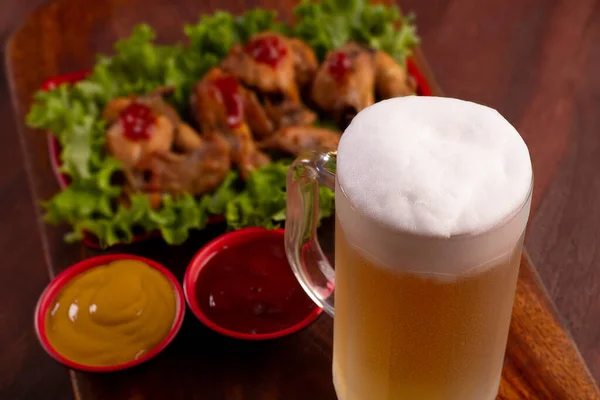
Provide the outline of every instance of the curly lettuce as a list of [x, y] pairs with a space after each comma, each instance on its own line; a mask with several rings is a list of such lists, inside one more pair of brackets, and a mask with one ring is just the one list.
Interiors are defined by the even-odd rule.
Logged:
[[327, 52], [336, 48], [349, 41], [354, 41], [367, 44], [379, 50], [385, 51], [400, 63], [404, 65], [407, 57], [411, 55], [411, 51], [419, 42], [412, 14], [405, 17], [397, 6], [388, 6], [380, 4], [370, 4], [365, 0], [323, 0], [319, 2], [304, 0], [294, 10], [296, 23], [293, 29], [293, 34], [309, 43], [316, 53], [319, 59], [323, 60]]
[[[186, 240], [191, 229], [203, 229], [211, 216], [224, 216], [229, 230], [249, 226], [278, 227], [284, 223], [286, 202], [285, 185], [289, 161], [275, 162], [253, 172], [245, 183], [232, 171], [215, 192], [196, 198], [190, 195], [176, 196], [164, 195], [159, 209], [153, 209], [146, 196], [139, 194], [130, 195], [127, 206], [117, 200], [123, 196], [123, 187], [112, 183], [113, 175], [122, 170], [121, 163], [105, 152], [105, 124], [101, 118], [101, 111], [112, 98], [133, 94], [144, 94], [162, 86], [175, 86], [175, 93], [169, 100], [185, 116], [191, 88], [209, 69], [219, 64], [234, 44], [247, 41], [254, 34], [268, 30], [298, 37], [308, 42], [322, 59], [328, 51], [350, 40], [355, 40], [386, 51], [402, 62], [418, 42], [414, 27], [396, 8], [369, 4], [364, 0], [325, 0], [320, 3], [304, 1], [295, 8], [296, 25], [292, 27], [278, 21], [275, 11], [253, 9], [240, 16], [221, 11], [200, 17], [198, 23], [184, 26], [188, 44], [156, 45], [154, 29], [144, 23], [135, 27], [130, 37], [116, 42], [113, 56], [100, 55], [89, 76], [73, 85], [63, 84], [51, 90], [37, 92], [26, 121], [30, 127], [50, 131], [61, 144], [61, 172], [70, 177], [70, 185], [43, 204], [46, 212], [45, 220], [52, 224], [67, 223], [73, 228], [64, 238], [69, 242], [81, 240], [86, 232], [96, 236], [101, 246], [106, 247], [121, 242], [131, 242], [136, 233], [159, 231], [168, 244], [180, 244]], [[319, 218], [331, 217], [334, 207], [333, 191], [321, 187]]]

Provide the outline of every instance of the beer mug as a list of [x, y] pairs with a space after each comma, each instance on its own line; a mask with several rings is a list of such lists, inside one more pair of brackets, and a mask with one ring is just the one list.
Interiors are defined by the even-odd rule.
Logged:
[[[294, 273], [307, 294], [334, 319], [333, 362], [333, 380], [339, 400], [372, 400], [395, 399], [420, 400], [493, 400], [498, 392], [526, 225], [529, 214], [533, 178], [528, 150], [515, 129], [494, 110], [474, 103], [444, 98], [420, 98], [415, 96], [378, 103], [358, 113], [344, 134], [337, 152], [309, 151], [295, 160], [288, 174], [285, 237], [286, 252]], [[335, 190], [335, 271], [324, 255], [317, 238], [318, 194], [319, 183]], [[398, 125], [414, 132], [398, 133]], [[390, 170], [403, 176], [391, 175]]]

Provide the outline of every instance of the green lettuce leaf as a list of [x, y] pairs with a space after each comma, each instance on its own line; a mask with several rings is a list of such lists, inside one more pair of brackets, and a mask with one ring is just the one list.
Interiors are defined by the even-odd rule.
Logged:
[[319, 2], [304, 0], [294, 10], [296, 21], [293, 31], [294, 35], [306, 41], [313, 47], [319, 59], [323, 60], [328, 51], [332, 50], [351, 40], [370, 45], [374, 48], [388, 52], [399, 62], [404, 64], [411, 51], [419, 42], [413, 22], [413, 16], [403, 16], [398, 7], [378, 4], [369, 4], [367, 0], [323, 0]]
[[[245, 189], [228, 202], [224, 213], [229, 229], [236, 229], [248, 226], [260, 226], [268, 228], [281, 227], [285, 219], [286, 201], [286, 182], [287, 172], [292, 162], [283, 160], [272, 163], [252, 173], [246, 183]], [[322, 185], [319, 189], [320, 200], [319, 205], [319, 220], [333, 215], [334, 205], [334, 192]]]
[[[252, 172], [244, 186], [236, 172], [231, 172], [221, 186], [214, 193], [205, 195], [196, 201], [190, 194], [177, 197], [165, 195], [160, 209], [156, 210], [152, 209], [146, 196], [139, 194], [131, 197], [131, 204], [128, 208], [121, 203], [113, 213], [110, 203], [111, 196], [101, 195], [101, 191], [91, 189], [79, 190], [77, 186], [72, 185], [55, 196], [45, 206], [47, 210], [46, 221], [52, 223], [69, 222], [74, 229], [65, 237], [68, 242], [81, 240], [86, 231], [96, 236], [103, 247], [133, 240], [134, 230], [141, 232], [151, 232], [158, 229], [167, 243], [176, 245], [184, 242], [188, 237], [190, 229], [203, 229], [212, 215], [224, 215], [229, 229], [237, 229], [250, 226], [258, 226], [270, 229], [282, 226], [285, 219], [286, 198], [285, 193], [286, 177], [290, 161], [278, 161]], [[320, 196], [319, 219], [330, 217], [334, 209], [334, 192], [325, 187], [319, 187]], [[107, 184], [101, 180], [94, 187], [100, 187]], [[110, 186], [111, 191], [118, 189]]]
[[287, 34], [291, 34], [291, 29], [286, 25], [276, 20], [277, 14], [275, 11], [255, 8], [247, 12], [242, 16], [237, 18], [237, 30], [239, 38], [242, 43], [245, 42], [254, 35], [264, 31], [269, 31]]

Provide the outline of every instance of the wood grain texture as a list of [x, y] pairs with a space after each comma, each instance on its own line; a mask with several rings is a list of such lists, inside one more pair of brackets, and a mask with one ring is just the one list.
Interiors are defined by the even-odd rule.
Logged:
[[498, 399], [598, 399], [600, 395], [578, 353], [570, 337], [562, 328], [540, 280], [528, 257], [524, 255], [521, 266], [510, 329], [502, 383]]
[[[42, 398], [49, 400], [63, 400], [72, 398], [69, 377], [64, 368], [50, 359], [39, 345], [33, 329], [32, 314], [40, 292], [49, 281], [43, 254], [39, 251], [41, 244], [31, 196], [21, 153], [14, 115], [10, 102], [8, 83], [4, 78], [5, 67], [2, 61], [0, 68], [0, 138], [0, 196], [3, 202], [0, 211], [0, 251], [3, 255], [0, 270], [0, 399], [26, 400]], [[0, 58], [4, 61], [4, 43], [10, 32], [34, 5], [40, 4], [42, 0], [2, 0], [0, 7]]]
[[[598, 63], [591, 55], [592, 36], [577, 49], [569, 48], [567, 41], [585, 34], [587, 24], [564, 24], [565, 15], [572, 21], [588, 21], [590, 15], [600, 18], [592, 2], [583, 1], [571, 8], [562, 3], [530, 0], [509, 5], [500, 1], [491, 1], [484, 11], [476, 0], [459, 0], [451, 2], [419, 2], [406, 0], [402, 5], [417, 12], [426, 52], [448, 94], [490, 104], [508, 116], [523, 133], [532, 151], [536, 181], [534, 206], [562, 218], [571, 202], [565, 201], [547, 204], [544, 195], [554, 189], [554, 178], [564, 172], [558, 168], [565, 158], [574, 163], [564, 179], [572, 181], [577, 175], [577, 156], [595, 157], [593, 131], [589, 128], [585, 149], [577, 147], [573, 156], [568, 117], [577, 104], [569, 94], [585, 87], [572, 87], [573, 72], [559, 63], [561, 56], [572, 67], [591, 68]], [[331, 321], [325, 316], [300, 334], [270, 343], [251, 344], [232, 341], [211, 333], [189, 314], [181, 333], [167, 351], [151, 362], [133, 370], [109, 375], [75, 374], [76, 397], [84, 399], [154, 399], [171, 398], [248, 399], [271, 398], [294, 399], [335, 399], [331, 378]], [[31, 188], [36, 199], [49, 198], [57, 189], [48, 162], [45, 137], [24, 127], [22, 121], [31, 101], [31, 96], [45, 77], [90, 67], [96, 52], [110, 52], [114, 40], [128, 35], [135, 22], [148, 22], [158, 29], [160, 42], [169, 43], [181, 39], [181, 24], [195, 21], [199, 13], [214, 10], [221, 2], [116, 0], [86, 3], [84, 7], [74, 0], [59, 0], [43, 7], [30, 16], [9, 41], [7, 63], [24, 152], [30, 170]], [[600, 399], [600, 395], [570, 338], [555, 315], [552, 304], [526, 258], [522, 265], [499, 399]], [[201, 245], [220, 231], [215, 229], [196, 234], [182, 248], [172, 249], [158, 241], [126, 248], [128, 252], [143, 254], [168, 264], [181, 279], [186, 263]], [[63, 230], [40, 225], [47, 266], [51, 275], [88, 254], [80, 246], [67, 246], [62, 241]], [[539, 212], [533, 219], [532, 231], [540, 236], [553, 234], [555, 246], [537, 254], [547, 258], [566, 238], [548, 218], [536, 224]], [[260, 2], [264, 6], [278, 8], [284, 18], [289, 18], [291, 2], [273, 1]], [[256, 3], [248, 1], [230, 1], [227, 9], [237, 13]], [[585, 311], [599, 318], [600, 309], [589, 306]], [[558, 266], [548, 278], [561, 281]], [[537, 40], [541, 36], [560, 44], [557, 51], [550, 42]], [[589, 203], [594, 197], [590, 194], [579, 198]], [[575, 219], [564, 222], [573, 230]], [[589, 272], [595, 260], [592, 253], [588, 266]], [[578, 288], [571, 287], [570, 303]], [[591, 292], [586, 298], [590, 303], [594, 298]], [[600, 338], [596, 338], [592, 345], [598, 346]], [[553, 131], [552, 141], [545, 135]]]

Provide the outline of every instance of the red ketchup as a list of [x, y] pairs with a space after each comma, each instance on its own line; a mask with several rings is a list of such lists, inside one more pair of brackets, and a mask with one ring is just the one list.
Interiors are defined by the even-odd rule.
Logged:
[[266, 64], [272, 67], [275, 67], [287, 53], [287, 48], [282, 40], [276, 36], [264, 36], [251, 40], [245, 47], [245, 51], [251, 55], [258, 62]]
[[352, 61], [346, 53], [342, 52], [333, 52], [328, 58], [327, 62], [328, 66], [328, 70], [335, 80], [339, 81], [343, 80], [352, 67]]
[[151, 108], [143, 104], [133, 102], [120, 113], [119, 118], [122, 124], [124, 136], [132, 141], [148, 140], [151, 136], [150, 127], [155, 123], [156, 119], [152, 112]]
[[225, 76], [213, 80], [212, 83], [216, 89], [218, 100], [223, 103], [226, 109], [228, 126], [231, 128], [235, 128], [241, 124], [244, 116], [244, 111], [243, 102], [239, 88], [239, 82], [233, 77], [229, 76]]
[[297, 324], [309, 315], [316, 306], [299, 285], [286, 259], [282, 237], [263, 238], [258, 242], [249, 242], [237, 245], [229, 250], [215, 252], [200, 272], [196, 286], [196, 295], [201, 309], [209, 319], [224, 328], [239, 332], [257, 334], [276, 332]]

